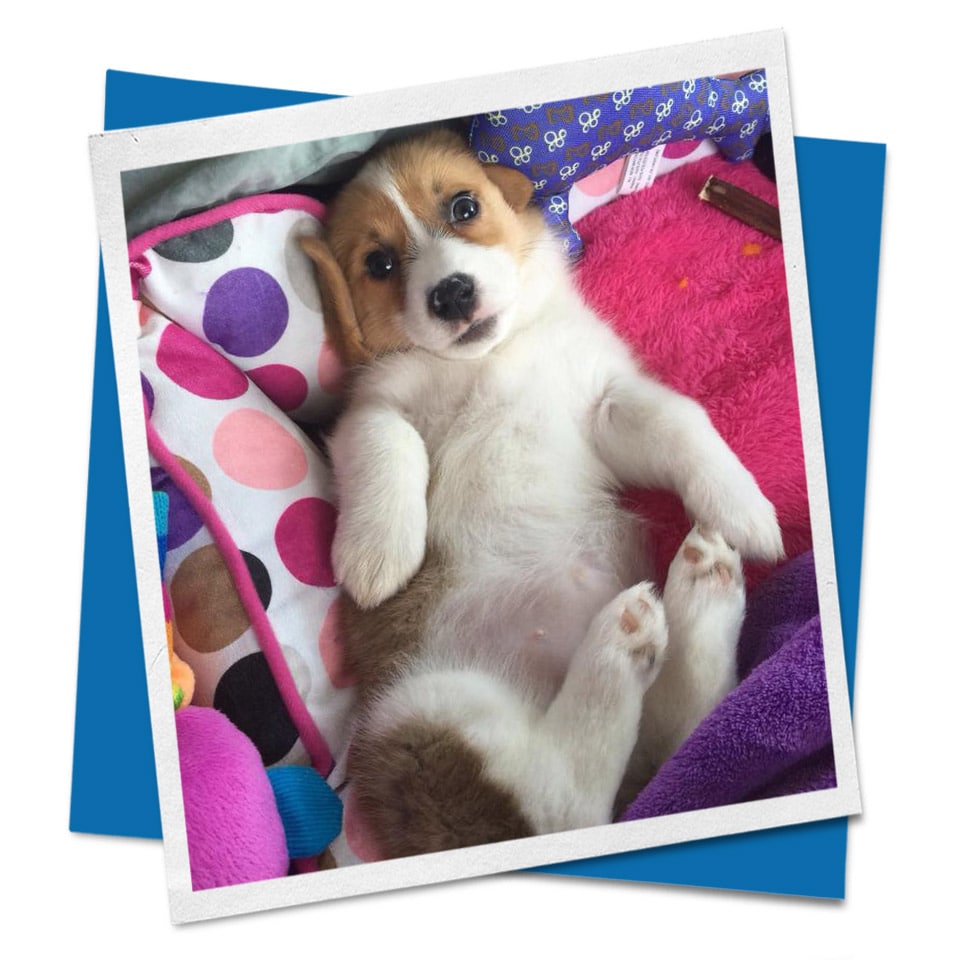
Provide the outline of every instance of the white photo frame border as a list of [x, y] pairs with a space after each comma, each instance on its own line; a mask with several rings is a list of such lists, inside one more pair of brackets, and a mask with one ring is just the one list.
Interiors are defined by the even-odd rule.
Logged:
[[[860, 800], [841, 629], [801, 225], [784, 38], [780, 30], [743, 36], [264, 111], [95, 135], [90, 146], [120, 410], [123, 445], [172, 921], [183, 922], [446, 881], [565, 861], [860, 813]], [[202, 891], [192, 890], [168, 664], [159, 568], [136, 343], [135, 304], [131, 301], [121, 175], [127, 170], [482, 113], [524, 103], [541, 102], [761, 67], [766, 70], [790, 315], [821, 618], [837, 786], [831, 789], [408, 858]]]

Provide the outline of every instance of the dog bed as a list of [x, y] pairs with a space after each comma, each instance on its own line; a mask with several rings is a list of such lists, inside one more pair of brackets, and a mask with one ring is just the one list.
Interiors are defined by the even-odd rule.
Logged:
[[335, 641], [336, 595], [329, 557], [335, 519], [331, 476], [318, 449], [297, 426], [297, 419], [316, 423], [335, 410], [339, 367], [322, 335], [322, 314], [312, 266], [298, 245], [299, 236], [317, 232], [323, 207], [302, 196], [252, 196], [150, 231], [129, 245], [135, 296], [141, 298], [139, 352], [154, 489], [169, 494], [169, 519], [164, 577], [172, 603], [175, 653], [192, 667], [197, 680], [194, 704], [221, 709], [258, 747], [265, 765], [308, 761], [327, 777], [344, 745], [350, 683], [341, 674]]
[[[275, 194], [244, 199], [154, 228], [130, 243], [134, 295], [141, 299], [141, 361], [154, 486], [170, 494], [170, 543], [164, 578], [172, 597], [175, 649], [197, 674], [196, 704], [218, 707], [252, 740], [266, 766], [309, 763], [340, 789], [353, 681], [343, 673], [337, 634], [337, 594], [328, 559], [335, 518], [331, 478], [321, 450], [305, 431], [336, 414], [339, 368], [323, 339], [320, 305], [310, 266], [295, 242], [299, 235], [318, 231], [323, 207], [301, 196]], [[741, 684], [624, 813], [631, 818], [832, 786], [832, 761], [783, 258], [779, 243], [701, 203], [696, 195], [711, 172], [775, 203], [776, 188], [750, 164], [732, 164], [715, 155], [681, 166], [646, 189], [594, 210], [576, 224], [586, 252], [575, 270], [584, 296], [625, 338], [652, 374], [703, 402], [718, 428], [777, 507], [791, 564], [778, 571], [748, 566], [748, 617], [741, 646]], [[627, 498], [649, 521], [660, 580], [689, 526], [680, 502], [672, 495], [644, 493]], [[363, 861], [367, 846], [353, 819], [347, 791], [343, 832], [323, 858], [324, 867]], [[794, 605], [763, 600], [764, 594], [793, 598]]]

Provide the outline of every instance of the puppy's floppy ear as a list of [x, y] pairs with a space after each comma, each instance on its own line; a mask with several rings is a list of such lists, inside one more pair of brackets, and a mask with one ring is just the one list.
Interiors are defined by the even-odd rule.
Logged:
[[497, 164], [484, 164], [483, 169], [485, 174], [498, 188], [509, 205], [516, 211], [522, 210], [530, 203], [534, 190], [533, 183], [522, 173], [518, 170]]
[[371, 354], [363, 339], [345, 277], [328, 246], [323, 240], [313, 236], [299, 237], [300, 246], [315, 264], [323, 309], [325, 332], [341, 361], [348, 367], [370, 358]]

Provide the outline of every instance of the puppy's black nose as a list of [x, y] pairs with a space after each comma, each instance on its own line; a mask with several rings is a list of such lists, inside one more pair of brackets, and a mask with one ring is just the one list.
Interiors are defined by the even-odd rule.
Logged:
[[446, 321], [468, 320], [476, 305], [476, 294], [473, 278], [461, 273], [455, 273], [441, 280], [427, 295], [428, 311], [439, 319]]

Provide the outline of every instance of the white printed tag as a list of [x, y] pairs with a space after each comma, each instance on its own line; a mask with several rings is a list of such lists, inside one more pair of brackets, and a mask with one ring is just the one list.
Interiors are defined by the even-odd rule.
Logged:
[[629, 194], [649, 187], [655, 180], [659, 163], [665, 149], [665, 145], [659, 145], [648, 150], [632, 153], [626, 158], [617, 194]]

